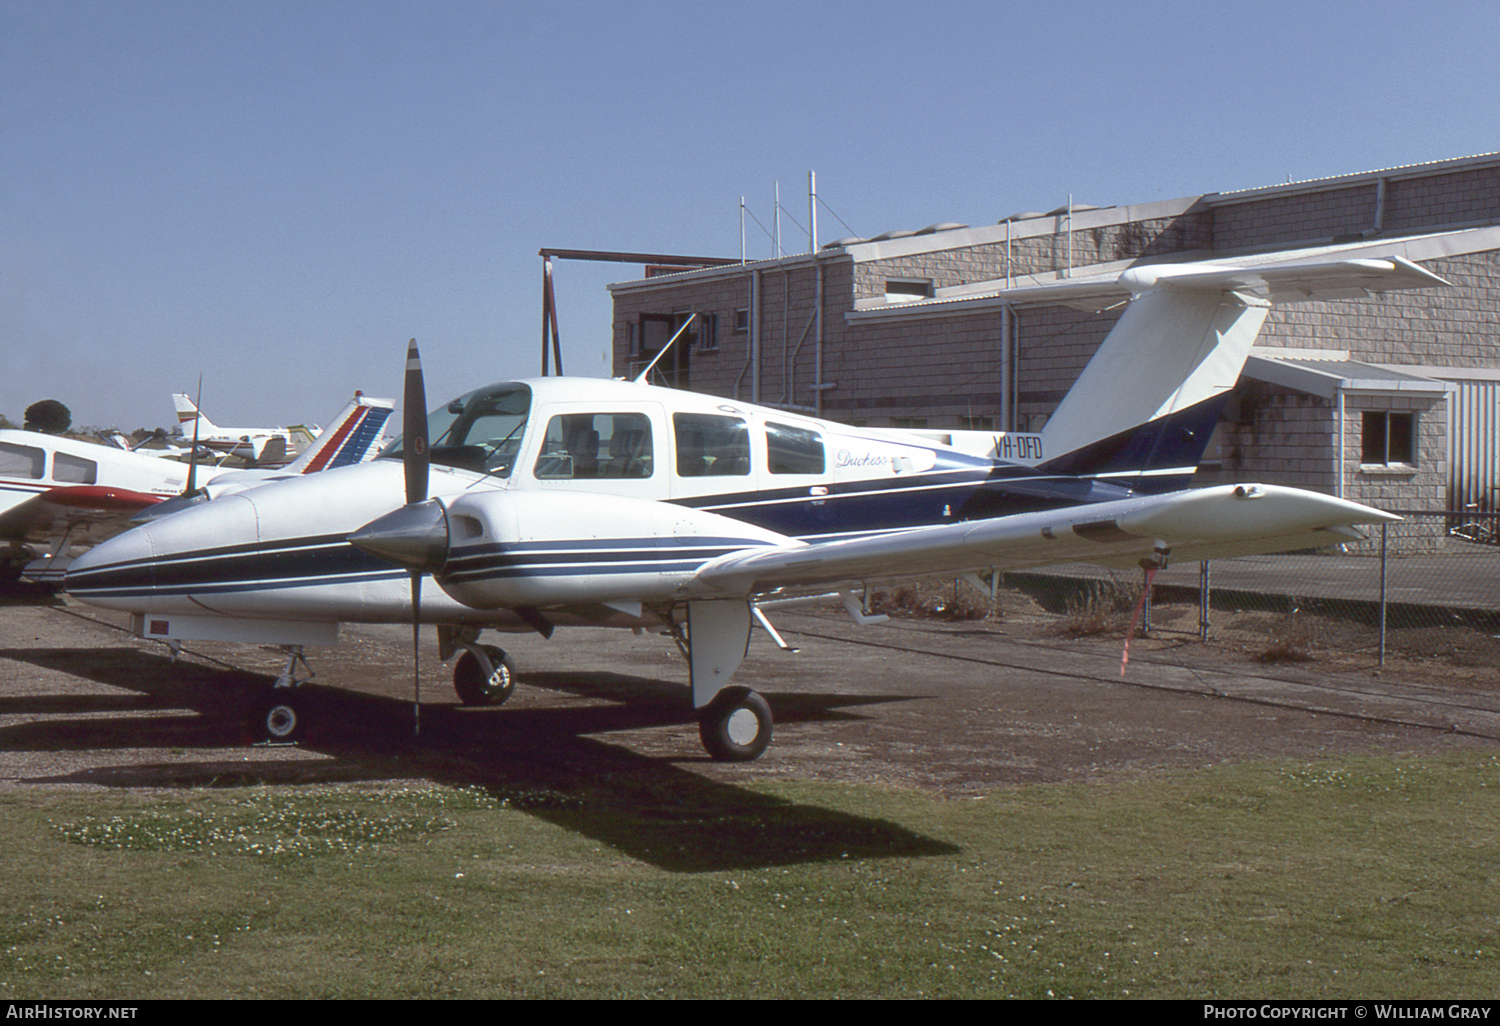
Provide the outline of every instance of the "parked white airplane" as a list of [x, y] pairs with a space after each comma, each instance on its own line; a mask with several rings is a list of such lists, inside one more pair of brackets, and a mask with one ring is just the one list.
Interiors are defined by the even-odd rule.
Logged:
[[481, 629], [551, 632], [558, 625], [665, 628], [686, 655], [703, 744], [716, 759], [754, 759], [771, 740], [771, 712], [763, 697], [730, 683], [764, 602], [838, 592], [857, 617], [854, 589], [914, 576], [1083, 561], [1121, 568], [1328, 545], [1362, 537], [1353, 527], [1397, 518], [1352, 502], [1291, 488], [1250, 484], [1183, 491], [1271, 303], [1445, 284], [1401, 259], [1269, 263], [1138, 267], [1110, 281], [1064, 281], [1010, 292], [1015, 303], [1130, 304], [1041, 434], [993, 439], [996, 451], [1024, 452], [1022, 460], [975, 456], [915, 435], [867, 431], [720, 398], [620, 381], [545, 378], [480, 387], [423, 417], [425, 403], [415, 343], [408, 360], [404, 439], [366, 466], [268, 485], [154, 521], [86, 553], [66, 575], [72, 596], [130, 612], [142, 637], [270, 642], [288, 646], [287, 670], [257, 710], [258, 727], [269, 737], [294, 738], [303, 727], [291, 677], [303, 645], [334, 645], [339, 621], [414, 623], [437, 623], [442, 657], [460, 652], [453, 681], [465, 703], [503, 702], [514, 686], [506, 653], [479, 641]]
[[[291, 464], [278, 470], [193, 468], [187, 463], [148, 453], [28, 431], [0, 430], [0, 578], [13, 580], [24, 568], [29, 578], [42, 582], [60, 580], [70, 548], [97, 543], [127, 528], [131, 516], [189, 504], [286, 477], [363, 462], [374, 456], [394, 403], [355, 395], [324, 433]], [[190, 474], [207, 483], [185, 498]]]
[[192, 398], [185, 394], [172, 394], [181, 437], [198, 445], [260, 465], [276, 466], [287, 463], [300, 448], [306, 446], [321, 429], [315, 426], [311, 429], [301, 426], [286, 428], [232, 428], [215, 425], [200, 411]]

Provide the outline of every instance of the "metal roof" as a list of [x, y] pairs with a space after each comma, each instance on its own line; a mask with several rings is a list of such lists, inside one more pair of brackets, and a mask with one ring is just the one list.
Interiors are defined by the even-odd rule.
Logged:
[[1440, 396], [1456, 387], [1446, 382], [1384, 366], [1349, 360], [1283, 358], [1254, 354], [1247, 358], [1242, 374], [1252, 379], [1279, 385], [1307, 394], [1332, 398], [1340, 392], [1352, 392]]

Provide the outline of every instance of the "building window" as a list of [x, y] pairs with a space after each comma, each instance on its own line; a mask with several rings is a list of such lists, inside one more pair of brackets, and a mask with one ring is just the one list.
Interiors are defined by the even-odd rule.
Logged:
[[697, 326], [696, 339], [697, 348], [701, 351], [716, 351], [719, 347], [717, 335], [718, 314], [700, 313], [695, 324]]
[[733, 318], [733, 331], [737, 333], [743, 333], [748, 331], [749, 323], [749, 312], [748, 308], [739, 308], [734, 311]]
[[1368, 412], [1362, 414], [1361, 464], [1368, 465], [1416, 464], [1416, 417], [1414, 413]]
[[887, 303], [896, 303], [911, 302], [929, 298], [934, 295], [932, 279], [887, 279], [885, 286], [885, 298]]

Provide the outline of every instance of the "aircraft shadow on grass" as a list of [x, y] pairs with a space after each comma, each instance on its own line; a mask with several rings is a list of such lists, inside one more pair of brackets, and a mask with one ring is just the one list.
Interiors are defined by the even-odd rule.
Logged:
[[[118, 788], [233, 788], [274, 784], [348, 783], [425, 777], [449, 786], [479, 786], [514, 807], [664, 869], [685, 872], [717, 871], [857, 858], [930, 856], [955, 853], [960, 849], [892, 822], [770, 796], [687, 771], [674, 759], [647, 756], [587, 735], [681, 724], [690, 720], [678, 685], [612, 673], [523, 675], [524, 685], [619, 703], [579, 708], [468, 709], [450, 705], [423, 705], [421, 742], [412, 742], [412, 705], [406, 700], [308, 684], [302, 690], [322, 728], [283, 760], [224, 759], [189, 763], [140, 763], [21, 778], [23, 784], [81, 783]], [[0, 716], [45, 717], [0, 727], [0, 747], [9, 752], [215, 748], [240, 742], [245, 710], [269, 685], [265, 674], [203, 665], [127, 648], [90, 649], [0, 649], [0, 657], [122, 689], [122, 693], [67, 696], [55, 694], [0, 696]], [[903, 700], [899, 697], [797, 694], [772, 697], [778, 721], [785, 723], [857, 718], [848, 707]]]

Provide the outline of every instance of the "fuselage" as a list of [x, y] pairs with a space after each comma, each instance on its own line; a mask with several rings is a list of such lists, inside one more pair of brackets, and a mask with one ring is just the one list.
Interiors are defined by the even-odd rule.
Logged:
[[143, 504], [182, 492], [188, 465], [151, 455], [37, 432], [0, 429], [0, 542], [42, 541], [49, 532], [56, 517], [38, 503], [50, 494], [58, 496], [94, 494], [107, 502], [108, 494], [138, 496]]
[[[797, 540], [812, 543], [1128, 497], [1130, 488], [1105, 481], [1045, 474], [1029, 466], [970, 454], [909, 434], [870, 431], [694, 393], [607, 380], [548, 378], [488, 385], [441, 407], [428, 418], [433, 466], [429, 493], [448, 504], [487, 491], [508, 496], [503, 539], [465, 538], [463, 521], [451, 526], [459, 560], [444, 587], [462, 592], [464, 578], [510, 581], [499, 606], [476, 610], [433, 588], [423, 602], [423, 620], [509, 626], [528, 622], [530, 608], [549, 608], [551, 622], [624, 623], [650, 617], [639, 605], [672, 601], [675, 587], [706, 561], [739, 548]], [[395, 622], [410, 618], [408, 572], [349, 544], [346, 536], [405, 503], [400, 460], [384, 460], [254, 487], [145, 524], [85, 554], [68, 571], [68, 591], [90, 602], [147, 613], [214, 613], [228, 616]]]

